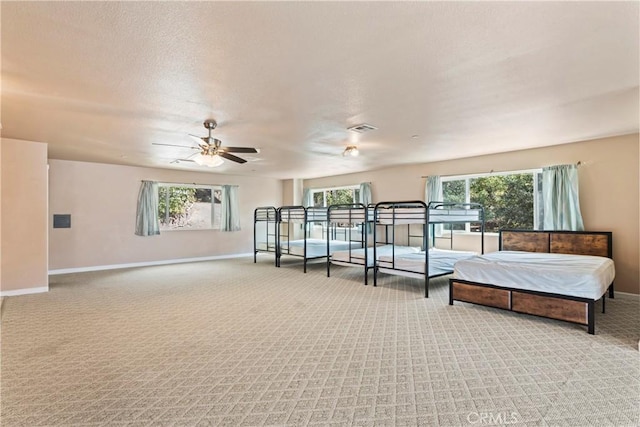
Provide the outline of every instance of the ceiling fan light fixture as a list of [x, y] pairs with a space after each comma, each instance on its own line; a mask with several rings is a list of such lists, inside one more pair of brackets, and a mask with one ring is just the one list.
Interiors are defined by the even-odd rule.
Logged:
[[347, 156], [356, 157], [359, 155], [359, 151], [356, 145], [350, 145], [346, 147], [343, 153], [343, 156]]
[[[217, 125], [214, 119], [209, 119], [204, 122], [204, 126], [208, 131], [208, 135], [204, 137], [190, 134], [188, 135], [196, 141], [196, 146], [186, 146], [173, 144], [151, 143], [154, 145], [172, 146], [182, 148], [187, 148], [197, 150], [197, 154], [188, 157], [183, 161], [192, 161], [201, 166], [214, 167], [218, 167], [225, 163], [224, 160], [226, 160], [240, 164], [247, 163], [247, 160], [232, 153], [242, 153], [255, 154], [260, 152], [259, 149], [251, 147], [222, 147], [222, 141], [212, 136], [212, 131]], [[179, 162], [170, 162], [174, 164]]]
[[201, 153], [194, 157], [194, 162], [201, 166], [214, 167], [218, 167], [224, 163], [223, 159], [219, 155], [215, 154], [213, 155]]

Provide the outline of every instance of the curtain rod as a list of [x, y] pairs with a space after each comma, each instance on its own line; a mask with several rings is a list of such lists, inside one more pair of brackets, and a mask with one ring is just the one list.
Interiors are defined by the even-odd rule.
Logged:
[[163, 181], [145, 180], [141, 180], [141, 182], [149, 181], [151, 182], [155, 182], [159, 184], [164, 184], [181, 185], [185, 185], [204, 186], [221, 186], [224, 184], [211, 184], [195, 183], [175, 182]]
[[[498, 172], [501, 173], [506, 173], [531, 170], [533, 169], [505, 170], [507, 171], [496, 171], [492, 169], [488, 172], [481, 172], [466, 174], [457, 174], [441, 175], [438, 176], [442, 177], [459, 176], [472, 175], [476, 175], [485, 173], [489, 173], [489, 174]], [[578, 166], [582, 165], [582, 161], [579, 161], [574, 165]], [[421, 178], [427, 178], [431, 175], [427, 176], [421, 176]]]
[[315, 190], [337, 189], [342, 189], [350, 187], [354, 187], [358, 186], [363, 183], [372, 184], [372, 182], [370, 181], [365, 181], [358, 184], [337, 185], [333, 187], [305, 187], [302, 189]]

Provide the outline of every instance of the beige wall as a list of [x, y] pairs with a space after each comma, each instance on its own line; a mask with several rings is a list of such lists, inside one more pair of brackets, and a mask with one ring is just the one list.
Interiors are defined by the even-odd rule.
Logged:
[[[305, 187], [316, 188], [371, 182], [373, 201], [423, 199], [425, 180], [420, 176], [431, 175], [453, 175], [529, 169], [558, 164], [583, 162], [579, 169], [581, 208], [586, 229], [593, 231], [612, 231], [614, 244], [613, 250], [616, 269], [616, 288], [622, 292], [639, 293], [639, 217], [639, 134], [632, 134], [623, 136], [599, 139], [541, 148], [425, 164], [401, 166], [361, 173], [305, 180]], [[488, 238], [490, 247], [496, 245]]]
[[47, 242], [47, 205], [48, 201], [47, 186], [47, 144], [9, 139], [2, 139], [1, 177], [1, 229], [2, 275], [0, 291], [4, 294], [13, 291], [25, 291], [46, 290], [48, 286], [47, 257], [48, 253]]
[[[294, 186], [294, 180], [282, 180], [282, 189], [283, 193], [282, 204], [281, 206], [290, 206], [294, 205], [294, 199], [295, 195]], [[277, 204], [276, 207], [280, 207]]]
[[[2, 172], [2, 140], [1, 136], [0, 137], [0, 293], [2, 289], [2, 230]], [[2, 306], [1, 293], [0, 295], [0, 309]], [[0, 123], [0, 135], [1, 135], [1, 122]], [[1, 312], [0, 315], [1, 317]]]
[[[71, 229], [49, 229], [50, 243], [50, 270], [101, 266], [248, 253], [253, 251], [253, 211], [255, 207], [269, 205], [280, 206], [282, 199], [282, 185], [280, 180], [272, 179], [135, 167], [57, 160], [50, 160], [50, 214], [71, 214]], [[160, 236], [142, 237], [134, 235], [137, 198], [141, 180], [152, 180], [162, 182], [210, 184], [218, 185], [229, 184], [239, 184], [239, 194], [242, 230], [238, 232], [222, 232], [214, 230], [182, 231], [163, 232]]]

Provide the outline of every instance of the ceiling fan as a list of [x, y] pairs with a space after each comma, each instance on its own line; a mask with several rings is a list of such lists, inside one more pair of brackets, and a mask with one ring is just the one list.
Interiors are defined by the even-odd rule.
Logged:
[[216, 120], [208, 119], [203, 123], [208, 132], [208, 136], [202, 137], [196, 135], [188, 134], [197, 141], [197, 146], [187, 146], [171, 144], [156, 143], [152, 143], [152, 145], [170, 146], [193, 149], [199, 151], [184, 159], [176, 159], [173, 163], [178, 163], [182, 161], [191, 161], [201, 165], [212, 167], [220, 166], [223, 162], [223, 158], [241, 164], [248, 161], [230, 153], [259, 153], [259, 149], [247, 147], [223, 147], [222, 143], [219, 139], [212, 137], [211, 133], [217, 126]]

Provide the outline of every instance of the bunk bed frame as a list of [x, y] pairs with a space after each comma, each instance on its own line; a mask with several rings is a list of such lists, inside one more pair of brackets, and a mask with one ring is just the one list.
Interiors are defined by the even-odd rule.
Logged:
[[[276, 266], [281, 267], [281, 259], [284, 254], [303, 258], [303, 271], [307, 273], [307, 264], [308, 260], [327, 258], [333, 249], [345, 249], [351, 246], [353, 242], [346, 240], [346, 230], [344, 234], [345, 240], [338, 240], [340, 233], [336, 224], [328, 224], [328, 208], [322, 207], [284, 206], [277, 209], [278, 233], [276, 260]], [[321, 226], [320, 238], [312, 238], [313, 224]], [[297, 238], [295, 224], [300, 225], [301, 235]], [[293, 249], [302, 247], [302, 251]]]
[[[262, 207], [259, 207], [254, 210], [254, 237], [253, 241], [254, 259], [254, 263], [257, 263], [257, 255], [259, 252], [272, 253], [274, 254], [274, 263], [276, 262], [277, 244], [277, 231], [278, 227], [277, 214], [277, 209], [273, 206], [266, 206]], [[264, 228], [264, 233], [258, 228]]]
[[[481, 204], [473, 203], [431, 202], [427, 205], [424, 201], [401, 201], [397, 202], [381, 202], [376, 205], [374, 212], [375, 225], [385, 225], [385, 231], [388, 242], [388, 230], [390, 225], [391, 233], [391, 242], [395, 247], [396, 237], [396, 229], [398, 225], [407, 225], [407, 243], [410, 244], [412, 238], [421, 238], [421, 246], [424, 252], [424, 272], [418, 272], [400, 267], [396, 262], [396, 255], [392, 250], [391, 263], [378, 261], [374, 273], [374, 286], [377, 286], [377, 276], [379, 272], [394, 274], [423, 279], [424, 283], [425, 297], [429, 298], [430, 279], [453, 273], [453, 267], [448, 268], [441, 272], [432, 274], [429, 268], [430, 263], [429, 246], [429, 241], [435, 246], [435, 225], [444, 224], [456, 224], [477, 223], [480, 227], [481, 253], [484, 253], [484, 210]], [[421, 225], [421, 235], [411, 235], [411, 224]], [[374, 259], [379, 260], [376, 253], [377, 227], [374, 227]], [[453, 248], [453, 229], [450, 231], [450, 247]]]
[[[560, 294], [512, 288], [494, 284], [482, 283], [452, 278], [449, 282], [449, 304], [453, 305], [454, 301], [467, 302], [527, 314], [585, 325], [589, 334], [595, 334], [595, 318], [594, 307], [596, 300]], [[501, 230], [499, 234], [499, 251], [517, 251], [585, 255], [591, 255], [612, 258], [612, 232], [606, 232], [514, 230]], [[608, 288], [609, 297], [614, 299], [614, 286], [612, 281]], [[605, 312], [606, 291], [602, 298], [602, 312]]]
[[[336, 231], [343, 230], [345, 234], [345, 240], [352, 242], [359, 243], [359, 246], [349, 245], [349, 249], [342, 251], [347, 253], [347, 259], [335, 259], [330, 251], [330, 235], [327, 239], [327, 253], [329, 254], [326, 265], [327, 277], [330, 277], [332, 264], [343, 266], [356, 267], [364, 268], [364, 277], [366, 285], [369, 269], [375, 266], [368, 266], [368, 234], [367, 229], [372, 211], [368, 207], [361, 203], [355, 203], [353, 204], [342, 204], [332, 205], [328, 207], [328, 223], [332, 226], [337, 226]], [[349, 224], [348, 228], [341, 228], [340, 224]], [[354, 232], [354, 228], [360, 229]], [[359, 256], [361, 251], [363, 256]]]

